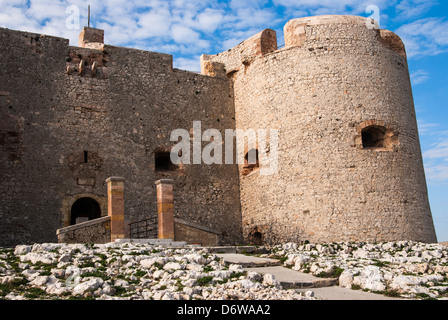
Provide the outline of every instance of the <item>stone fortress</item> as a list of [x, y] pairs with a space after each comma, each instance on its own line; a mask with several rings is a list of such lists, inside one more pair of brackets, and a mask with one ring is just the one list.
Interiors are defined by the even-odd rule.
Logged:
[[[111, 215], [106, 184], [108, 178], [118, 176], [124, 179], [124, 217], [119, 222], [124, 230], [121, 237], [131, 238], [130, 224], [156, 217], [162, 204], [158, 202], [156, 181], [172, 180], [172, 205], [176, 226], [175, 239], [198, 243], [208, 242], [212, 234], [215, 244], [265, 244], [285, 242], [385, 241], [408, 240], [437, 242], [429, 204], [405, 48], [399, 37], [390, 31], [378, 29], [373, 20], [356, 16], [318, 16], [291, 20], [284, 26], [285, 46], [279, 50], [275, 31], [266, 29], [224, 53], [201, 56], [201, 74], [174, 69], [171, 55], [105, 45], [103, 29], [83, 28], [78, 47], [70, 46], [66, 39], [0, 28], [0, 180], [0, 246], [40, 242], [55, 242], [62, 229], [89, 225]], [[254, 164], [174, 164], [170, 162], [170, 150], [176, 142], [170, 141], [170, 132], [181, 127], [191, 131], [194, 121], [201, 121], [202, 129], [215, 128], [224, 134], [224, 129], [278, 129], [278, 174], [260, 175], [261, 160]], [[111, 229], [108, 221], [100, 228]]]

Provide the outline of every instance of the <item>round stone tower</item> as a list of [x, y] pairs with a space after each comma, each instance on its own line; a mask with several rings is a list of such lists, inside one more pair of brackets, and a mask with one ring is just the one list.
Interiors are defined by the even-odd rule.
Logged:
[[373, 20], [355, 16], [318, 16], [291, 20], [284, 26], [285, 46], [278, 50], [275, 32], [268, 29], [245, 41], [236, 47], [221, 54], [202, 57], [203, 74], [220, 77], [227, 76], [233, 80], [236, 120], [236, 127], [240, 129], [278, 129], [278, 170], [276, 174], [264, 175], [256, 168], [267, 163], [262, 159], [255, 165], [240, 164], [241, 201], [244, 236], [249, 243], [274, 243], [292, 241], [329, 242], [344, 241], [386, 241], [409, 240], [436, 242], [436, 237], [429, 204], [405, 48], [399, 37], [390, 31], [379, 29]]

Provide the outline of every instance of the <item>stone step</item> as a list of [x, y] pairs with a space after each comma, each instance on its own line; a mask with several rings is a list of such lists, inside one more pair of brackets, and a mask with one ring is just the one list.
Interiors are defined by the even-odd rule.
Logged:
[[275, 259], [263, 258], [253, 256], [249, 256], [241, 254], [231, 253], [217, 253], [216, 256], [223, 258], [224, 264], [236, 264], [241, 265], [245, 268], [265, 267], [270, 266], [278, 266], [282, 264], [281, 261]]
[[338, 279], [324, 278], [320, 278], [306, 273], [302, 273], [282, 266], [283, 265], [281, 261], [275, 259], [263, 258], [232, 253], [218, 253], [217, 256], [221, 257], [226, 264], [238, 264], [243, 266], [248, 271], [253, 271], [262, 274], [272, 274], [280, 283], [284, 289], [294, 289], [317, 288], [333, 286], [338, 284]]
[[174, 241], [171, 239], [117, 239], [116, 238], [115, 243], [138, 243], [156, 245], [172, 247], [180, 247], [187, 246], [187, 242], [183, 241]]
[[[328, 300], [351, 300], [349, 301], [358, 300], [407, 300], [405, 299], [385, 296], [383, 295], [369, 292], [365, 292], [361, 290], [355, 290], [344, 288], [337, 286], [333, 286], [329, 287], [312, 288], [314, 295], [317, 299]], [[303, 289], [297, 289], [298, 292], [305, 293], [310, 290], [305, 288]]]
[[338, 279], [326, 278], [320, 278], [306, 273], [302, 273], [297, 271], [280, 266], [275, 266], [271, 267], [267, 267], [251, 268], [246, 270], [254, 271], [261, 274], [272, 274], [280, 283], [283, 289], [294, 289], [317, 288], [328, 287], [338, 285]]
[[212, 246], [210, 247], [203, 247], [205, 248], [211, 253], [224, 254], [224, 253], [228, 254], [231, 253], [238, 253], [242, 254], [247, 253], [254, 253], [259, 250], [257, 247], [253, 246]]

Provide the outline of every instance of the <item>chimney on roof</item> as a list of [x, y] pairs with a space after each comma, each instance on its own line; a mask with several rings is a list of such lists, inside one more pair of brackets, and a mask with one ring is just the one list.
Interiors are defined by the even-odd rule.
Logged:
[[79, 36], [79, 47], [88, 48], [92, 49], [103, 50], [104, 46], [104, 30], [93, 28], [88, 27], [84, 27]]

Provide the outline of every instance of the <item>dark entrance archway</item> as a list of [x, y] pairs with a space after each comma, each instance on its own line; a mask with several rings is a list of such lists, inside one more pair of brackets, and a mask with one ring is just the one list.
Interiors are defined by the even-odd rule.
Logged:
[[85, 218], [79, 220], [92, 220], [101, 217], [101, 209], [99, 204], [91, 198], [85, 197], [77, 200], [72, 206], [71, 210], [71, 214], [70, 225], [75, 225], [78, 218]]

